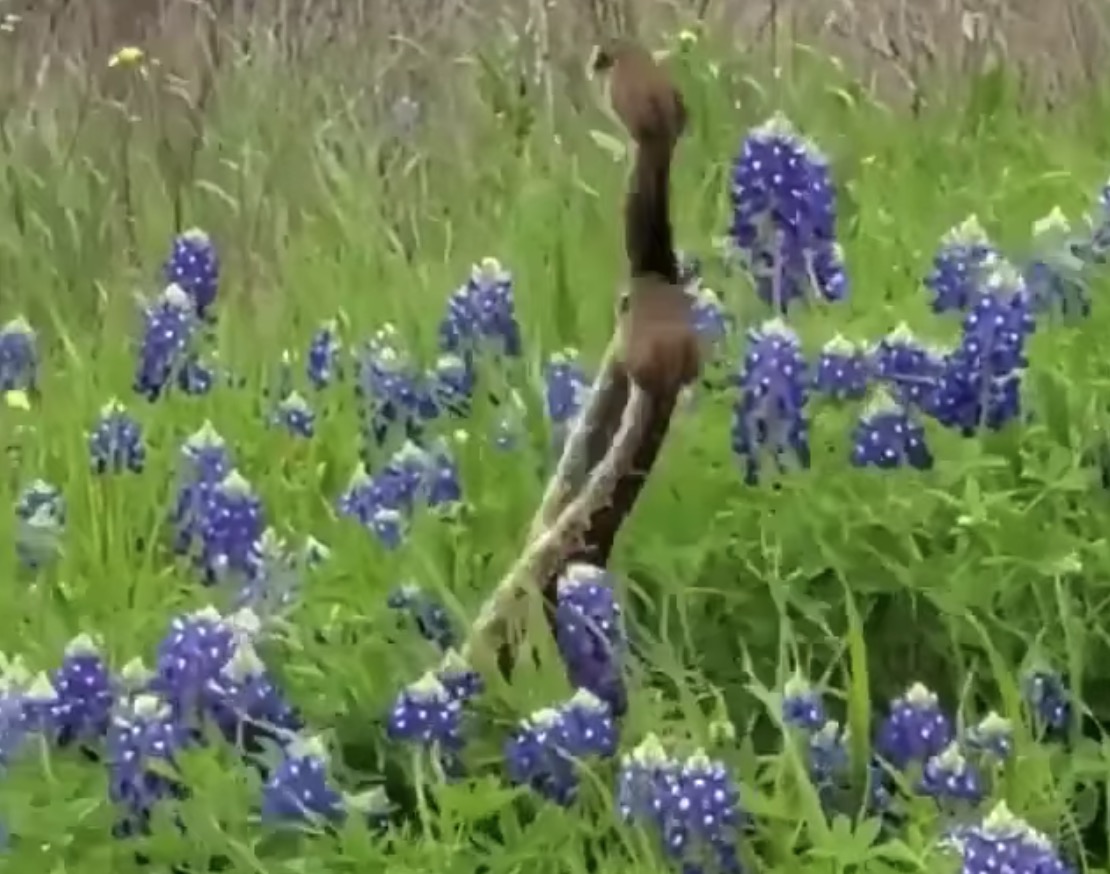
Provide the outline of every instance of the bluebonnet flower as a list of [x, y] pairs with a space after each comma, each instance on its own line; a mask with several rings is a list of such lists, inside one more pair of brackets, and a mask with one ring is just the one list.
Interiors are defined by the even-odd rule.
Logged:
[[1070, 722], [1072, 706], [1070, 694], [1059, 674], [1045, 668], [1037, 667], [1025, 672], [1022, 678], [1022, 690], [1025, 701], [1037, 725], [1044, 730], [1052, 732], [1064, 730]]
[[760, 298], [784, 314], [792, 302], [804, 298], [809, 291], [828, 301], [839, 301], [847, 295], [848, 283], [839, 246], [836, 242], [836, 195], [826, 158], [811, 144], [802, 139], [784, 115], [778, 114], [746, 136], [732, 170], [731, 194], [732, 218], [728, 236], [752, 275]]
[[930, 412], [935, 408], [936, 397], [945, 367], [945, 357], [943, 353], [919, 341], [905, 323], [901, 323], [877, 343], [871, 354], [872, 368], [877, 379], [887, 387], [898, 401], [907, 406]]
[[616, 597], [611, 576], [602, 568], [589, 564], [575, 563], [568, 566], [557, 582], [557, 603], [555, 617], [556, 642], [572, 686], [590, 691], [609, 706], [616, 717], [623, 715], [627, 707], [627, 694], [623, 674], [627, 643], [621, 607]]
[[1088, 217], [1088, 221], [1090, 228], [1090, 237], [1082, 253], [1084, 260], [1089, 263], [1104, 264], [1110, 249], [1110, 180], [1101, 186], [1097, 195], [1094, 210]]
[[923, 283], [933, 296], [932, 307], [934, 312], [964, 311], [968, 308], [986, 276], [999, 256], [998, 250], [990, 240], [975, 215], [971, 215], [963, 222], [946, 233], [934, 258], [932, 269]]
[[322, 390], [343, 376], [341, 357], [343, 346], [339, 336], [338, 321], [331, 320], [322, 324], [314, 334], [311, 340], [306, 361], [306, 374], [311, 384], [318, 390]]
[[976, 724], [968, 729], [965, 740], [967, 746], [970, 750], [986, 752], [998, 760], [1007, 760], [1012, 756], [1014, 747], [1013, 728], [1011, 721], [992, 711]]
[[891, 703], [888, 714], [879, 726], [877, 741], [878, 751], [889, 764], [898, 769], [904, 769], [912, 763], [921, 763], [943, 751], [953, 741], [953, 729], [950, 719], [941, 708], [937, 696], [921, 683], [915, 683], [906, 692]]
[[849, 758], [846, 741], [846, 733], [842, 731], [838, 721], [828, 719], [824, 724], [810, 734], [808, 741], [808, 760], [810, 777], [815, 786], [819, 788], [829, 784], [848, 768]]
[[394, 425], [400, 425], [409, 437], [417, 437], [422, 431], [426, 420], [433, 418], [438, 411], [425, 377], [412, 363], [409, 356], [402, 346], [396, 327], [387, 323], [363, 346], [356, 357], [354, 370], [356, 394], [362, 403], [361, 413], [366, 434], [375, 444], [383, 443]]
[[309, 737], [296, 739], [285, 748], [283, 758], [270, 775], [263, 788], [262, 815], [264, 820], [273, 823], [310, 823], [320, 820], [336, 824], [344, 819], [346, 812], [344, 795], [333, 785], [328, 772], [329, 762], [326, 747], [319, 737]]
[[457, 643], [457, 635], [450, 616], [440, 602], [415, 584], [405, 584], [397, 588], [388, 595], [387, 604], [390, 608], [403, 614], [413, 620], [421, 636], [445, 652]]
[[437, 410], [459, 418], [465, 417], [470, 410], [476, 379], [474, 369], [463, 357], [453, 354], [445, 354], [439, 356], [427, 379], [431, 386], [431, 395]]
[[1088, 266], [1083, 257], [1084, 245], [1073, 231], [1071, 225], [1058, 206], [1049, 213], [1032, 224], [1032, 255], [1022, 268], [1022, 276], [1036, 312], [1057, 311], [1065, 317], [1074, 314], [1085, 317], [1091, 313], [1091, 302], [1086, 274]]
[[190, 353], [182, 363], [177, 372], [177, 384], [181, 391], [188, 395], [197, 396], [209, 394], [215, 386], [217, 378], [217, 372], [211, 365], [200, 360], [199, 354]]
[[556, 429], [563, 429], [574, 421], [588, 399], [591, 388], [590, 379], [579, 361], [578, 351], [572, 347], [552, 354], [544, 365], [543, 372], [545, 405], [548, 419]]
[[294, 390], [287, 395], [277, 404], [273, 417], [274, 423], [286, 429], [291, 435], [307, 439], [314, 437], [316, 425], [316, 415], [304, 397]]
[[947, 359], [933, 415], [943, 424], [970, 436], [983, 426], [996, 430], [1020, 415], [1020, 382], [1026, 363], [1025, 344], [1034, 327], [1030, 298], [1019, 273], [1004, 262], [999, 262], [973, 300], [964, 320], [961, 341]]
[[185, 440], [181, 450], [181, 457], [172, 522], [174, 530], [174, 549], [180, 554], [186, 553], [200, 536], [200, 527], [206, 515], [213, 490], [231, 472], [232, 464], [226, 443], [209, 421], [205, 421], [201, 428]]
[[235, 599], [236, 609], [250, 609], [263, 620], [276, 617], [291, 606], [304, 581], [305, 575], [323, 563], [330, 555], [330, 550], [323, 544], [311, 537], [307, 538], [301, 550], [293, 552], [274, 528], [268, 527], [252, 545], [248, 554], [245, 579]]
[[446, 313], [440, 325], [440, 343], [443, 351], [459, 354], [469, 361], [481, 348], [512, 357], [521, 355], [521, 338], [515, 312], [512, 276], [496, 258], [487, 257], [473, 267], [468, 281], [449, 296]]
[[403, 689], [393, 705], [387, 720], [387, 732], [391, 739], [420, 744], [426, 747], [436, 747], [442, 752], [450, 754], [459, 751], [465, 742], [462, 732], [462, 705], [433, 673], [427, 673], [420, 679]]
[[106, 734], [115, 702], [115, 683], [101, 652], [98, 642], [88, 634], [81, 634], [72, 639], [66, 647], [63, 661], [50, 679], [56, 692], [56, 701], [50, 721], [57, 743], [62, 746], [98, 740]]
[[575, 762], [596, 756], [607, 758], [616, 754], [618, 743], [617, 730], [609, 707], [590, 692], [581, 690], [559, 708], [538, 710], [521, 723], [506, 743], [504, 753], [510, 780], [517, 784], [529, 786], [539, 794], [561, 805], [569, 804], [576, 796], [579, 782]]
[[163, 268], [165, 281], [181, 287], [191, 298], [197, 314], [202, 318], [208, 317], [218, 291], [220, 264], [216, 250], [208, 235], [200, 229], [192, 228], [178, 235], [173, 242], [172, 248]]
[[970, 763], [961, 751], [959, 745], [953, 741], [939, 753], [930, 757], [925, 761], [920, 779], [916, 788], [921, 795], [933, 798], [940, 802], [951, 801], [961, 801], [976, 804], [983, 799], [985, 791], [982, 776], [976, 767]]
[[[225, 737], [244, 749], [253, 750], [261, 737], [283, 741], [302, 728], [301, 718], [279, 690], [248, 636], [240, 632], [235, 634], [233, 650], [207, 689], [209, 715]], [[188, 653], [180, 652], [178, 657], [188, 657]]]
[[12, 391], [32, 392], [37, 387], [39, 359], [36, 332], [24, 318], [15, 318], [0, 327], [0, 393]]
[[171, 708], [157, 696], [144, 694], [125, 702], [113, 718], [107, 736], [110, 798], [121, 808], [121, 820], [115, 829], [120, 837], [141, 834], [147, 830], [154, 807], [163, 800], [183, 798], [186, 789], [180, 780], [172, 776], [177, 767], [177, 756], [194, 742], [187, 728], [176, 719]]
[[786, 726], [808, 732], [817, 731], [826, 725], [826, 715], [824, 705], [820, 695], [801, 674], [795, 673], [785, 683], [782, 695], [782, 719]]
[[656, 832], [668, 857], [681, 864], [684, 874], [739, 874], [741, 868], [736, 845], [738, 827], [743, 823], [738, 789], [723, 765], [698, 752], [684, 762], [671, 759], [656, 737], [649, 735], [644, 742], [623, 759], [619, 779], [618, 806], [623, 819], [630, 822], [638, 822]]
[[884, 390], [879, 390], [868, 403], [854, 428], [851, 461], [856, 467], [874, 467], [882, 469], [892, 469], [906, 465], [919, 470], [932, 468], [934, 459], [925, 441], [925, 432], [923, 426], [912, 418], [909, 411]]
[[193, 357], [192, 347], [197, 327], [197, 317], [192, 298], [179, 285], [170, 284], [157, 299], [144, 306], [143, 325], [133, 385], [134, 392], [154, 402], [169, 388], [179, 372]]
[[261, 501], [247, 480], [233, 469], [226, 477], [213, 487], [203, 508], [203, 515], [199, 521], [199, 537], [201, 544], [200, 562], [207, 582], [211, 583], [231, 575], [250, 576], [250, 556], [253, 545], [265, 529], [265, 516]]
[[22, 566], [29, 570], [36, 570], [54, 559], [60, 551], [66, 518], [66, 508], [64, 498], [56, 487], [40, 479], [32, 482], [22, 490], [15, 504], [16, 528], [16, 554]]
[[715, 291], [699, 284], [695, 285], [686, 285], [686, 292], [692, 296], [693, 304], [691, 314], [695, 329], [705, 344], [712, 345], [724, 341], [733, 326], [733, 320]]
[[49, 718], [51, 709], [58, 697], [49, 680], [44, 674], [32, 676], [19, 656], [9, 660], [0, 656], [0, 770], [17, 758], [33, 735], [49, 729]]
[[465, 705], [478, 696], [484, 689], [484, 682], [480, 674], [474, 670], [454, 649], [448, 649], [442, 662], [435, 672], [436, 679], [440, 682], [450, 697], [461, 705]]
[[97, 474], [130, 472], [139, 473], [145, 467], [146, 453], [142, 427], [118, 400], [113, 399], [102, 408], [97, 421], [88, 436], [88, 447], [92, 468]]
[[959, 854], [961, 865], [960, 874], [1066, 874], [1072, 874], [1073, 869], [1063, 861], [1048, 837], [1014, 815], [1004, 801], [1000, 801], [980, 823], [956, 825], [945, 838], [945, 845]]
[[860, 345], [852, 342], [838, 334], [823, 346], [818, 360], [814, 377], [814, 388], [819, 392], [834, 400], [861, 400], [866, 394], [871, 373], [871, 362], [866, 349]]
[[745, 462], [745, 479], [754, 484], [758, 479], [761, 454], [768, 450], [781, 467], [785, 453], [792, 452], [800, 465], [806, 468], [811, 462], [805, 406], [808, 399], [807, 368], [797, 335], [784, 323], [776, 318], [749, 332], [749, 346], [738, 380], [740, 396], [733, 409], [732, 448]]

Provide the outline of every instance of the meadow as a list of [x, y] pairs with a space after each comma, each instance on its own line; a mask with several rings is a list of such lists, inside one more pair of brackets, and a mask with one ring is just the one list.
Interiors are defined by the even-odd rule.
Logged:
[[659, 40], [690, 104], [691, 124], [673, 172], [675, 223], [709, 356], [702, 383], [691, 391], [607, 570], [574, 566], [562, 575], [554, 636], [538, 608], [512, 676], [475, 672], [454, 651], [515, 556], [610, 336], [623, 269], [619, 207], [629, 160], [622, 136], [588, 96], [560, 96], [547, 105], [489, 57], [456, 68], [463, 100], [444, 106], [396, 95], [375, 115], [366, 92], [341, 88], [343, 58], [322, 59], [312, 76], [293, 75], [257, 44], [219, 70], [200, 122], [152, 54], [126, 51], [25, 104], [5, 94], [0, 192], [0, 440], [7, 453], [0, 491], [0, 745], [1, 866], [10, 871], [447, 872], [1049, 872], [1110, 870], [1107, 636], [1110, 382], [1103, 264], [1110, 244], [1110, 154], [1105, 95], [1092, 88], [1046, 108], [1002, 67], [932, 92], [914, 109], [876, 98], [837, 63], [799, 46], [781, 77], [695, 32]]

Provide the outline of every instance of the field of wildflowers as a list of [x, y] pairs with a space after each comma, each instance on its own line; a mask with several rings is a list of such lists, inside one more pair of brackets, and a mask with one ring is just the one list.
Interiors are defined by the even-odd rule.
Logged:
[[694, 120], [676, 166], [677, 225], [710, 363], [678, 415], [661, 461], [607, 569], [574, 564], [561, 576], [553, 637], [539, 614], [511, 678], [479, 674], [458, 655], [469, 625], [518, 552], [547, 477], [590, 389], [618, 287], [624, 148], [593, 109], [542, 117], [476, 72], [466, 134], [444, 132], [429, 108], [407, 104], [378, 138], [343, 93], [247, 58], [222, 83], [184, 184], [137, 53], [111, 72], [135, 80], [109, 100], [64, 96], [4, 128], [0, 226], [0, 507], [0, 765], [1, 866], [7, 871], [450, 872], [1033, 872], [1108, 871], [1107, 637], [1110, 378], [1102, 268], [1110, 248], [1110, 143], [1098, 94], [1046, 114], [1022, 107], [1018, 87], [994, 73], [914, 115], [876, 103], [833, 65], [802, 53], [789, 83], [692, 39], [671, 47]]

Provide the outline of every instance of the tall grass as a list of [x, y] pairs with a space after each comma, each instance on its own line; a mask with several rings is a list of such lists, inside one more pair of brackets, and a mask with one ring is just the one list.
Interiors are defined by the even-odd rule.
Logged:
[[[614, 295], [622, 277], [618, 205], [628, 163], [604, 117], [584, 95], [559, 94], [548, 113], [495, 58], [463, 57], [450, 66], [456, 100], [425, 99], [414, 125], [398, 118], [390, 99], [346, 75], [351, 56], [321, 54], [307, 67], [287, 66], [261, 41], [219, 70], [198, 129], [160, 67], [84, 69], [25, 104], [15, 94], [3, 120], [4, 171], [0, 179], [0, 321], [22, 313], [40, 331], [45, 353], [41, 400], [28, 412], [0, 409], [0, 432], [29, 427], [22, 454], [0, 484], [0, 506], [35, 476], [63, 486], [71, 510], [62, 561], [32, 585], [16, 570], [10, 517], [0, 513], [0, 648], [50, 670], [69, 639], [83, 630], [102, 634], [113, 665], [151, 654], [170, 616], [211, 596], [153, 545], [164, 537], [179, 442], [208, 418], [226, 439], [277, 527], [326, 542], [334, 557], [306, 590], [270, 660], [311, 726], [335, 742], [337, 778], [352, 790], [382, 777], [412, 786], [410, 762], [380, 739], [380, 718], [399, 689], [429, 667], [430, 653], [393, 631], [385, 595], [410, 578], [435, 591], [466, 619], [517, 552], [551, 457], [537, 404], [542, 356], [570, 344], [595, 363], [611, 333]], [[1110, 425], [1110, 361], [1103, 351], [1110, 310], [1098, 299], [1090, 320], [1039, 332], [1030, 356], [1029, 424], [980, 440], [929, 432], [939, 464], [928, 474], [858, 472], [847, 465], [851, 413], [828, 407], [815, 416], [813, 467], [748, 488], [728, 450], [728, 397], [706, 396], [682, 415], [614, 559], [646, 658], [622, 732], [629, 746], [650, 730], [685, 746], [708, 746], [736, 769], [759, 828], [748, 850], [769, 871], [888, 870], [896, 862], [797, 811], [791, 757], [773, 754], [773, 694], [796, 662], [844, 693], [836, 705], [862, 731], [871, 710], [918, 678], [974, 709], [984, 697], [1018, 717], [1018, 674], [1034, 650], [1097, 689], [1104, 680], [1107, 501], [1086, 461]], [[780, 109], [828, 153], [840, 191], [842, 240], [854, 287], [850, 303], [806, 312], [793, 322], [811, 351], [837, 332], [874, 339], [903, 321], [943, 342], [954, 328], [931, 314], [919, 283], [940, 234], [973, 211], [998, 242], [1021, 252], [1032, 222], [1055, 205], [1078, 215], [1110, 171], [1104, 97], [1092, 91], [1046, 114], [1028, 110], [1007, 74], [990, 72], [934, 99], [917, 115], [883, 105], [827, 59], [797, 48], [782, 79], [708, 41], [674, 41], [672, 57], [694, 119], [675, 171], [678, 240], [708, 262], [707, 278], [745, 327], [765, 317], [741, 278], [721, 270], [712, 252], [726, 225], [729, 164], [746, 129]], [[428, 357], [446, 296], [483, 255], [495, 255], [512, 271], [527, 349], [522, 391], [532, 432], [510, 453], [486, 441], [495, 411], [478, 409], [459, 448], [468, 512], [454, 521], [421, 520], [405, 548], [391, 553], [333, 513], [333, 502], [358, 459], [357, 414], [342, 390], [319, 400], [320, 435], [302, 444], [265, 425], [256, 398], [286, 349], [302, 356], [317, 322], [338, 316], [352, 341], [391, 321]], [[147, 849], [157, 865], [225, 856], [232, 871], [624, 872], [657, 870], [651, 845], [616, 827], [608, 774], [599, 773], [574, 809], [526, 803], [498, 779], [499, 740], [508, 723], [567, 694], [562, 673], [537, 624], [541, 661], [496, 690], [472, 754], [475, 779], [434, 787], [435, 818], [410, 820], [386, 840], [353, 823], [335, 837], [272, 835], [253, 821], [254, 777], [217, 750], [194, 754], [184, 765], [196, 795], [182, 805], [188, 837], [163, 823]], [[209, 231], [225, 262], [217, 342], [222, 362], [249, 384], [151, 405], [130, 397], [137, 293], [151, 293], [171, 235], [193, 224]], [[64, 754], [20, 759], [0, 782], [0, 809], [11, 833], [10, 870], [119, 872], [136, 865], [130, 848], [111, 839], [103, 769]], [[1087, 744], [1061, 767], [1023, 737], [1023, 764], [1003, 787], [1013, 806], [1052, 834], [1092, 812], [1108, 766], [1100, 743]], [[97, 478], [88, 470], [85, 436], [108, 397], [120, 396], [147, 428], [150, 462], [140, 477]], [[899, 863], [925, 871], [924, 826], [906, 835]], [[796, 858], [801, 834], [821, 852]]]

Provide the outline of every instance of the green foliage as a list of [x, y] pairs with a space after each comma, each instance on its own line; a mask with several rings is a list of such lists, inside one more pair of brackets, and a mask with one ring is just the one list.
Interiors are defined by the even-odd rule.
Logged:
[[[300, 76], [255, 57], [221, 73], [189, 185], [177, 192], [158, 165], [159, 125], [63, 91], [37, 126], [6, 122], [0, 192], [0, 320], [23, 312], [48, 341], [42, 402], [29, 412], [0, 409], [0, 436], [23, 424], [31, 430], [12, 475], [0, 478], [0, 507], [34, 476], [65, 485], [71, 512], [63, 560], [32, 588], [16, 573], [10, 515], [0, 512], [0, 648], [49, 670], [68, 638], [85, 629], [103, 633], [115, 666], [151, 652], [170, 614], [204, 601], [185, 570], [134, 540], [162, 541], [177, 444], [207, 418], [215, 423], [282, 529], [315, 535], [336, 558], [313, 582], [275, 659], [284, 683], [315, 729], [364, 754], [340, 762], [340, 776], [353, 787], [383, 772], [376, 722], [400, 686], [427, 668], [429, 652], [387, 640], [386, 594], [399, 580], [416, 579], [467, 618], [513, 559], [540, 491], [546, 437], [539, 431], [514, 455], [469, 440], [461, 454], [469, 509], [461, 520], [420, 526], [409, 548], [390, 554], [333, 515], [331, 504], [357, 459], [355, 413], [344, 403], [321, 411], [321, 434], [298, 448], [260, 422], [252, 393], [284, 348], [303, 349], [316, 322], [341, 312], [355, 338], [390, 320], [429, 352], [444, 298], [478, 257], [495, 253], [514, 273], [532, 376], [540, 353], [575, 344], [595, 362], [611, 333], [612, 299], [621, 277], [619, 205], [626, 167], [606, 144], [604, 120], [558, 102], [547, 120], [530, 83], [499, 77], [493, 57], [460, 71], [460, 106], [451, 115], [429, 105], [413, 138], [399, 138], [360, 111], [356, 92], [328, 76]], [[876, 820], [824, 819], [795, 754], [779, 752], [774, 692], [796, 664], [840, 691], [833, 709], [851, 726], [857, 766], [866, 759], [873, 712], [916, 679], [977, 714], [985, 703], [1019, 719], [1018, 673], [1035, 652], [1083, 683], [1093, 715], [1108, 721], [1107, 689], [1110, 500], [1089, 463], [1110, 426], [1109, 309], [1097, 299], [1091, 320], [1039, 333], [1031, 353], [1028, 426], [976, 441], [930, 432], [938, 464], [931, 473], [861, 473], [846, 466], [850, 414], [828, 407], [815, 416], [813, 469], [747, 488], [729, 454], [727, 404], [706, 398], [681, 417], [615, 558], [648, 660], [623, 729], [627, 747], [651, 730], [685, 748], [706, 747], [734, 767], [762, 836], [745, 851], [768, 871], [936, 871], [923, 824], [900, 842], [881, 841]], [[674, 175], [680, 243], [705, 255], [724, 228], [729, 162], [745, 129], [780, 108], [829, 154], [841, 193], [843, 242], [855, 292], [848, 305], [804, 314], [795, 325], [811, 350], [836, 332], [873, 338], [902, 321], [939, 340], [951, 329], [929, 313], [919, 283], [939, 235], [973, 211], [1002, 244], [1020, 245], [1033, 221], [1057, 203], [1074, 214], [1107, 172], [1103, 115], [1078, 102], [1046, 118], [1019, 108], [1014, 85], [999, 71], [915, 117], [877, 102], [833, 65], [801, 52], [782, 81], [699, 42], [678, 43], [673, 56], [694, 117]], [[232, 872], [474, 871], [579, 874], [601, 858], [605, 874], [663, 870], [645, 836], [617, 827], [608, 766], [592, 777], [580, 804], [568, 812], [533, 801], [496, 778], [496, 758], [507, 723], [566, 694], [562, 673], [537, 623], [540, 663], [499, 688], [476, 752], [482, 776], [460, 785], [429, 785], [436, 809], [383, 841], [352, 825], [336, 836], [273, 837], [251, 821], [252, 777], [211, 751], [186, 763], [197, 797], [183, 805], [190, 838], [162, 828], [146, 848], [155, 866], [224, 855]], [[181, 196], [186, 222], [209, 230], [226, 260], [219, 345], [226, 364], [251, 376], [247, 390], [134, 408], [150, 436], [150, 469], [138, 480], [97, 481], [86, 469], [84, 435], [106, 397], [129, 393], [135, 289], [149, 290]], [[3, 864], [16, 871], [138, 871], [130, 849], [112, 840], [102, 771], [70, 757], [41, 755], [21, 762], [0, 783], [1, 816], [18, 837]], [[1013, 808], [1049, 833], [1067, 838], [1097, 815], [1110, 764], [1104, 739], [1085, 741], [1067, 758], [1019, 737], [1020, 764], [1002, 786]], [[735, 277], [710, 280], [744, 322], [760, 311]]]

